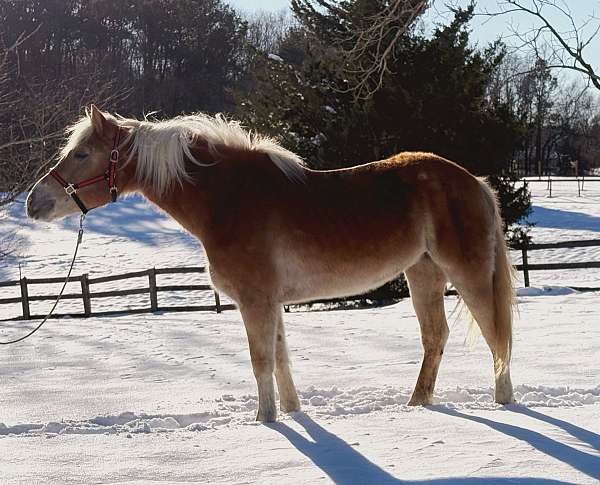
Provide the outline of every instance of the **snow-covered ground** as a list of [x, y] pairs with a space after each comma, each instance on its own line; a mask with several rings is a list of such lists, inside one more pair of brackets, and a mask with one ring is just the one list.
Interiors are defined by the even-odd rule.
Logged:
[[[421, 355], [418, 325], [409, 300], [380, 309], [285, 314], [295, 378], [305, 412], [280, 416], [280, 423], [259, 426], [253, 420], [258, 402], [242, 322], [237, 312], [119, 316], [51, 321], [28, 341], [0, 349], [0, 483], [264, 483], [309, 484], [319, 483], [532, 484], [597, 483], [600, 479], [600, 294], [571, 292], [566, 286], [600, 286], [600, 272], [581, 270], [564, 272], [535, 272], [530, 275], [535, 289], [520, 290], [519, 311], [515, 325], [513, 374], [519, 405], [501, 407], [492, 403], [492, 361], [481, 338], [472, 350], [464, 347], [465, 325], [453, 310], [457, 299], [447, 297], [451, 335], [440, 370], [435, 407], [410, 409], [406, 404], [418, 373]], [[89, 215], [83, 246], [74, 273], [107, 274], [164, 266], [203, 265], [202, 248], [164, 215], [153, 211], [140, 199], [132, 198]], [[25, 277], [59, 276], [65, 273], [74, 243], [77, 219], [53, 225], [30, 224], [18, 204], [0, 218], [0, 236], [17, 227], [21, 257], [2, 261], [0, 281], [19, 277], [18, 262]], [[542, 184], [534, 185], [533, 239], [537, 242], [600, 237], [600, 184], [591, 184], [579, 199], [575, 183], [553, 186], [553, 198], [547, 198]], [[600, 247], [531, 252], [530, 261], [600, 261]], [[0, 339], [18, 336], [33, 322], [0, 323]], [[19, 305], [0, 306], [0, 319], [20, 314]], [[178, 294], [159, 294], [163, 304], [181, 304]], [[60, 311], [80, 311], [81, 302], [61, 302]], [[148, 304], [133, 297], [123, 303], [133, 306]], [[32, 309], [42, 314], [49, 305], [47, 301]], [[0, 289], [0, 298], [12, 296], [14, 290]], [[107, 309], [110, 302], [93, 302], [95, 308]], [[198, 293], [198, 300], [212, 296]]]

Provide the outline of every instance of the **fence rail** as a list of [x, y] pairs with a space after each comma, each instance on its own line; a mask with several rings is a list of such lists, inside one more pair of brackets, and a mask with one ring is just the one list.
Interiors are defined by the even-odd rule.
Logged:
[[553, 183], [562, 182], [576, 182], [577, 186], [578, 196], [581, 197], [584, 190], [584, 185], [591, 183], [600, 182], [600, 177], [594, 176], [583, 176], [561, 177], [543, 176], [539, 178], [533, 178], [529, 177], [519, 179], [526, 184], [531, 184], [541, 183], [546, 184], [546, 189], [549, 193], [548, 196], [552, 198]]
[[591, 247], [600, 247], [600, 239], [595, 239], [591, 240], [566, 241], [547, 243], [525, 244], [511, 247], [514, 250], [520, 250], [522, 255], [522, 264], [514, 266], [516, 269], [523, 272], [525, 288], [530, 286], [530, 271], [553, 270], [586, 269], [600, 268], [600, 261], [586, 262], [552, 263], [537, 263], [531, 264], [528, 260], [528, 251], [547, 249], [572, 248]]
[[[83, 313], [54, 314], [53, 319], [67, 316], [76, 317], [86, 317], [122, 313], [146, 313], [162, 311], [215, 311], [219, 313], [236, 307], [230, 304], [221, 304], [219, 294], [206, 284], [170, 285], [157, 285], [156, 275], [200, 273], [205, 273], [205, 267], [176, 267], [174, 268], [153, 268], [146, 270], [93, 278], [86, 274], [70, 277], [69, 282], [79, 282], [81, 286], [81, 293], [67, 293], [62, 295], [61, 299], [81, 299], [83, 304]], [[42, 285], [63, 283], [65, 278], [22, 278], [17, 280], [0, 282], [0, 287], [20, 287], [20, 296], [16, 297], [0, 299], [0, 305], [21, 303], [22, 309], [22, 315], [8, 320], [42, 319], [46, 315], [31, 315], [30, 302], [37, 301], [55, 301], [58, 295], [29, 295], [29, 288], [33, 285]], [[158, 293], [167, 292], [209, 291], [213, 293], [215, 305], [159, 306]], [[150, 306], [146, 308], [122, 309], [93, 311], [92, 304], [93, 299], [149, 294]], [[148, 278], [148, 287], [117, 290], [93, 291], [92, 286], [97, 284], [144, 277]]]
[[[80, 282], [82, 292], [62, 294], [61, 299], [81, 299], [83, 304], [83, 313], [54, 314], [53, 319], [68, 316], [78, 318], [123, 313], [137, 314], [164, 311], [174, 312], [183, 311], [221, 311], [236, 308], [230, 304], [221, 304], [219, 294], [206, 284], [170, 285], [157, 285], [156, 275], [177, 274], [205, 273], [205, 267], [177, 267], [173, 268], [152, 268], [147, 270], [94, 278], [89, 278], [88, 273], [71, 277], [69, 282]], [[600, 239], [592, 240], [566, 241], [547, 243], [528, 244], [510, 247], [514, 250], [519, 250], [522, 254], [522, 264], [515, 265], [516, 270], [523, 272], [525, 286], [530, 287], [530, 271], [553, 270], [584, 269], [600, 268], [600, 261], [557, 263], [529, 263], [528, 258], [529, 251], [548, 249], [592, 247], [600, 247]], [[65, 278], [23, 278], [18, 280], [0, 282], [0, 287], [20, 287], [21, 296], [0, 299], [0, 305], [21, 303], [22, 315], [9, 320], [40, 319], [45, 315], [31, 315], [30, 302], [39, 301], [54, 301], [58, 295], [29, 295], [29, 286], [63, 283]], [[209, 291], [213, 293], [215, 305], [159, 306], [159, 292], [172, 292]], [[150, 306], [145, 308], [123, 309], [93, 311], [93, 299], [149, 294]], [[93, 291], [92, 285], [142, 277], [148, 278], [148, 287], [119, 290]]]

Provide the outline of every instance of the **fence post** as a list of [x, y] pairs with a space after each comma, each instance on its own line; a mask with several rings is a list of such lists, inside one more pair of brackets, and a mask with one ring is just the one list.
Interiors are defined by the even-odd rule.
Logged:
[[218, 293], [219, 292], [214, 291], [215, 303], [216, 311], [217, 313], [221, 313], [222, 309], [221, 308], [220, 301], [220, 297]]
[[522, 248], [522, 264], [523, 268], [524, 280], [525, 287], [529, 287], [530, 286], [529, 275], [528, 265], [527, 248], [527, 242], [523, 242]]
[[156, 274], [155, 268], [148, 269], [149, 285], [150, 297], [151, 311], [154, 312], [158, 311], [157, 293]]
[[83, 302], [84, 310], [84, 315], [88, 318], [91, 314], [91, 299], [89, 286], [88, 275], [87, 273], [81, 276], [81, 285]]
[[30, 319], [30, 311], [28, 295], [27, 278], [23, 276], [20, 280], [21, 295], [21, 299], [23, 314], [24, 319]]

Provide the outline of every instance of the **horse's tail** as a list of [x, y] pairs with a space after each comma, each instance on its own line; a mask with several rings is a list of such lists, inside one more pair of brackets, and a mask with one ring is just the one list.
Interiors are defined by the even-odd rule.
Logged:
[[503, 224], [496, 195], [487, 183], [482, 180], [481, 182], [484, 188], [484, 192], [494, 209], [495, 242], [494, 257], [493, 280], [494, 314], [494, 321], [496, 336], [496, 343], [494, 351], [494, 366], [497, 375], [502, 373], [509, 367], [512, 349], [512, 325], [515, 302], [515, 292], [514, 285], [515, 271], [511, 262], [503, 231]]

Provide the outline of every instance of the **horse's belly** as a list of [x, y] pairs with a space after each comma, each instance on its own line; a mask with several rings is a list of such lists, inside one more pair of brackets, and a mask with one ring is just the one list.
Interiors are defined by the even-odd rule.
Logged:
[[378, 287], [397, 277], [407, 268], [414, 264], [418, 258], [418, 250], [410, 253], [400, 255], [396, 254], [387, 257], [371, 258], [360, 258], [352, 262], [336, 262], [334, 258], [318, 258], [311, 260], [300, 259], [291, 254], [287, 255], [286, 261], [280, 269], [280, 281], [282, 293], [282, 300], [286, 303], [299, 302], [317, 299], [333, 298], [357, 295]]

